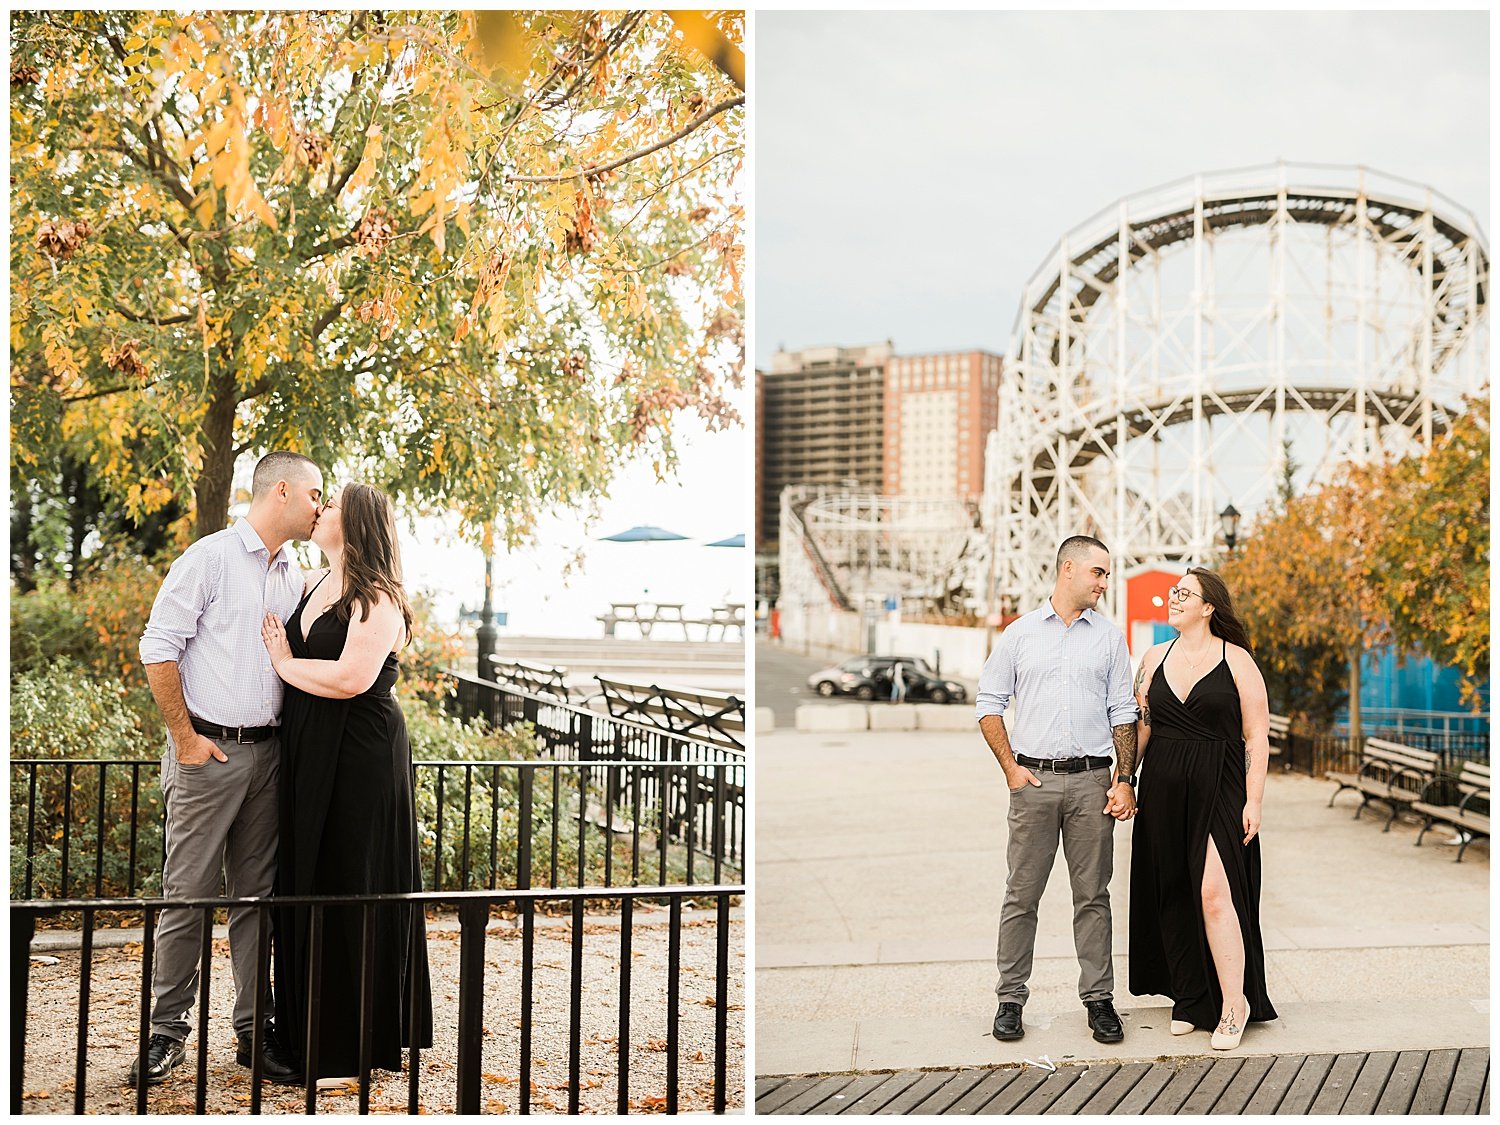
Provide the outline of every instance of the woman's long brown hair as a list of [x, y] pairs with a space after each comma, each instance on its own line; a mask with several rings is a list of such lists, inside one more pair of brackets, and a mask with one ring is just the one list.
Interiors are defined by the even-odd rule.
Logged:
[[388, 497], [380, 490], [366, 484], [350, 483], [339, 492], [338, 507], [341, 515], [344, 541], [344, 588], [334, 611], [342, 621], [350, 621], [356, 604], [361, 608], [360, 621], [365, 621], [382, 593], [390, 598], [401, 612], [405, 629], [405, 639], [409, 641], [413, 632], [414, 616], [403, 586], [401, 559], [393, 507]]
[[1248, 652], [1253, 653], [1246, 629], [1235, 613], [1229, 590], [1223, 580], [1217, 573], [1203, 568], [1192, 567], [1186, 573], [1197, 578], [1201, 587], [1204, 600], [1215, 609], [1208, 619], [1211, 634], [1243, 648]]

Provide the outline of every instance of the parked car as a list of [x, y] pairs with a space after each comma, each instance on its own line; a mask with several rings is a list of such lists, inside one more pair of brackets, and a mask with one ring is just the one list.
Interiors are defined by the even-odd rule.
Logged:
[[808, 678], [808, 686], [825, 698], [841, 695], [852, 695], [861, 700], [890, 699], [894, 665], [902, 663], [907, 700], [940, 703], [963, 701], [966, 697], [966, 689], [962, 684], [941, 677], [922, 658], [907, 656], [885, 656], [865, 655], [847, 660], [837, 666], [821, 670]]

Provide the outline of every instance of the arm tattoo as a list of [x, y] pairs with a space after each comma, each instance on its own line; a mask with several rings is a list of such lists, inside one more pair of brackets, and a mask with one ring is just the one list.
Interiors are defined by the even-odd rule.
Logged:
[[1114, 749], [1119, 775], [1124, 776], [1134, 773], [1137, 750], [1137, 732], [1135, 722], [1112, 727]]
[[[1139, 697], [1142, 692], [1146, 674], [1146, 658], [1143, 657], [1141, 664], [1137, 671], [1133, 689], [1135, 695]], [[1147, 726], [1151, 725], [1149, 701], [1141, 705], [1141, 721]]]

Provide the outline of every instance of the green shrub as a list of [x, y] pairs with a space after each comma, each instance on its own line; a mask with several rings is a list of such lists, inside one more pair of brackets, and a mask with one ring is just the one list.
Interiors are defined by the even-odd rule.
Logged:
[[[134, 820], [131, 815], [132, 766], [11, 766], [11, 897], [23, 897], [26, 890], [28, 830], [31, 849], [29, 872], [32, 898], [96, 893], [125, 894], [129, 888], [130, 843], [133, 825], [136, 844], [136, 893], [153, 893], [158, 889], [161, 860], [160, 795], [154, 768], [142, 767]], [[12, 759], [129, 761], [157, 756], [161, 746], [131, 706], [128, 693], [117, 681], [101, 678], [65, 657], [21, 673], [12, 680], [10, 733]], [[63, 884], [64, 835], [67, 839], [67, 884]], [[101, 838], [103, 845], [102, 870], [97, 859]], [[103, 780], [103, 815], [100, 811], [101, 776]]]

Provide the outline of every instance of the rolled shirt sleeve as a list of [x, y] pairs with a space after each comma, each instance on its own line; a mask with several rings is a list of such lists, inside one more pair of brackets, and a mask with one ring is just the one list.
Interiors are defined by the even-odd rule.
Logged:
[[1132, 672], [1128, 646], [1122, 633], [1116, 632], [1111, 654], [1108, 693], [1109, 720], [1112, 727], [1134, 723], [1139, 717], [1139, 708], [1132, 689]]
[[1008, 633], [1002, 633], [995, 647], [991, 652], [982, 669], [976, 694], [976, 721], [988, 715], [1002, 716], [1008, 708], [1015, 689], [1015, 675], [1016, 671], [1014, 647]]
[[164, 580], [153, 605], [149, 619], [140, 641], [139, 652], [143, 664], [180, 662], [189, 641], [197, 634], [199, 620], [207, 607], [217, 579], [215, 552], [190, 550], [175, 561]]

